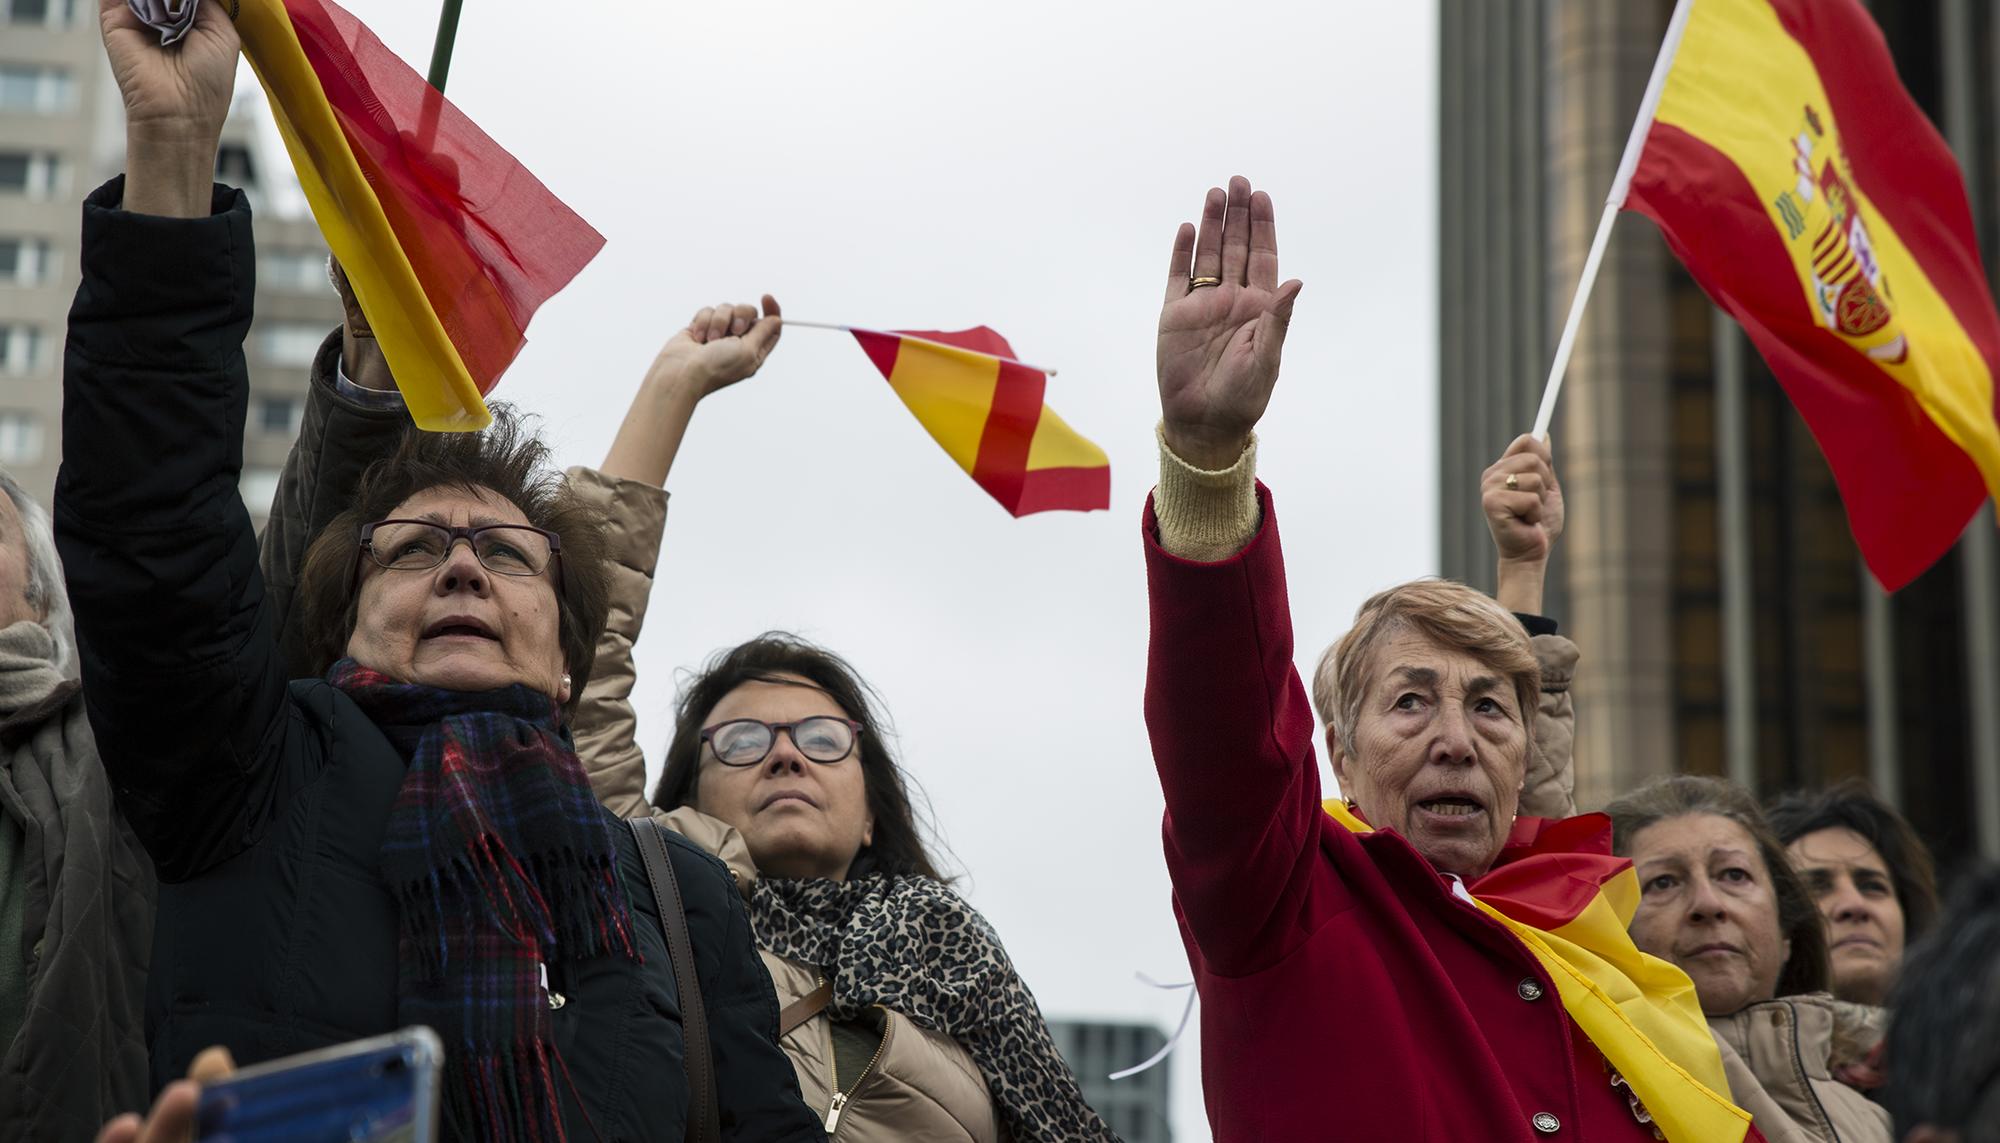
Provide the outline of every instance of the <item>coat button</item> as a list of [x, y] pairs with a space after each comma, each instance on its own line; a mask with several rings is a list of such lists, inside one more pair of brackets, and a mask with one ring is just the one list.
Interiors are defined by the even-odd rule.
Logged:
[[1546, 1135], [1552, 1135], [1559, 1131], [1561, 1126], [1559, 1118], [1554, 1114], [1545, 1111], [1536, 1113], [1531, 1120], [1532, 1127], [1539, 1133]]
[[1534, 1001], [1540, 999], [1544, 994], [1544, 989], [1534, 978], [1525, 978], [1517, 986], [1517, 994], [1523, 1001]]

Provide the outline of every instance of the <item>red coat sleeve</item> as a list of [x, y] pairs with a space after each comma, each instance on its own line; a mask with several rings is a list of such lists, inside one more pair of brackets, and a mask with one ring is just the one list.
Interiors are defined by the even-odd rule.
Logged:
[[1150, 499], [1143, 519], [1151, 624], [1145, 706], [1149, 736], [1165, 796], [1165, 850], [1178, 910], [1209, 971], [1233, 976], [1260, 970], [1289, 954], [1347, 901], [1319, 842], [1325, 821], [1313, 747], [1315, 725], [1306, 693], [1292, 662], [1294, 649], [1281, 549], [1269, 490], [1258, 484], [1261, 527], [1245, 549], [1223, 562], [1199, 563], [1173, 556], [1160, 547]]

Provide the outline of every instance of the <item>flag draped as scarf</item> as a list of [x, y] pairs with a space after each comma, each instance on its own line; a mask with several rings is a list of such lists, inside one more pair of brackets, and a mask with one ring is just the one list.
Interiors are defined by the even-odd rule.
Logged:
[[[1556, 985], [1566, 1013], [1617, 1071], [1671, 1143], [1731, 1143], [1744, 1139], [1751, 1117], [1732, 1104], [1722, 1062], [1690, 979], [1678, 967], [1639, 951], [1627, 931], [1638, 900], [1638, 882], [1629, 860], [1611, 856], [1611, 824], [1603, 814], [1587, 814], [1560, 820], [1520, 817], [1493, 870], [1466, 885], [1477, 907], [1504, 926], [1532, 952]], [[1372, 833], [1373, 827], [1338, 799], [1328, 799], [1323, 809], [1339, 825], [1355, 833]]]
[[1886, 43], [1859, 0], [1683, 0], [1665, 50], [1671, 60], [1631, 178], [1626, 205], [1652, 219], [1703, 290], [1743, 326], [1817, 438], [1841, 491], [1858, 547], [1877, 579], [1890, 591], [1910, 582], [1948, 549], [1988, 494], [2000, 496], [2000, 417], [1993, 378], [2000, 359], [2000, 325], [1982, 268], [1962, 177], [1949, 148], [1900, 83]]
[[536, 309], [574, 277], [602, 246], [604, 239], [344, 9], [329, 0], [242, 0], [235, 20], [245, 54], [263, 84], [310, 206], [333, 253], [340, 260], [418, 426], [434, 431], [481, 429], [491, 420], [482, 400], [525, 343], [524, 330]]

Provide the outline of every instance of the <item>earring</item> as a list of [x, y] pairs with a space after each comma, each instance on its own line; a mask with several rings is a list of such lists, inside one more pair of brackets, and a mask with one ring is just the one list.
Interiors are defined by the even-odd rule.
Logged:
[[566, 672], [561, 677], [561, 686], [565, 689], [570, 689], [572, 686], [572, 677], [570, 673]]

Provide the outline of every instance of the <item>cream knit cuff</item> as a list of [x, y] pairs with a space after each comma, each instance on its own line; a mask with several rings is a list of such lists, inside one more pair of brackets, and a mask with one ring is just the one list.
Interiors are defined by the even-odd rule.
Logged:
[[1155, 427], [1160, 453], [1160, 478], [1153, 497], [1161, 547], [1174, 556], [1200, 562], [1217, 562], [1237, 554], [1254, 538], [1261, 523], [1255, 488], [1255, 435], [1231, 467], [1217, 471], [1198, 469], [1175, 454], [1165, 441], [1163, 422]]

